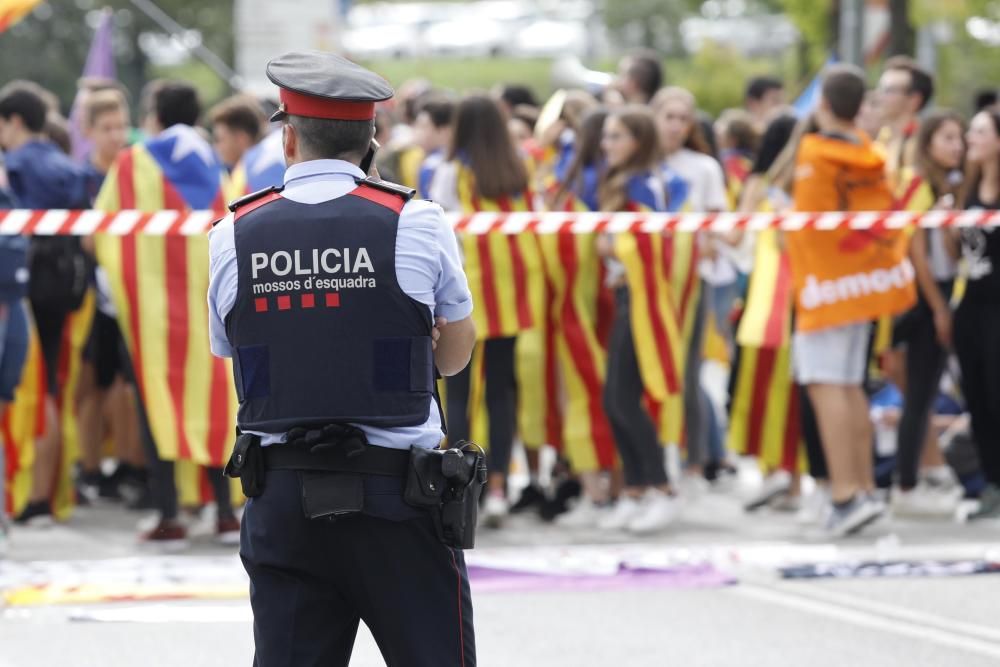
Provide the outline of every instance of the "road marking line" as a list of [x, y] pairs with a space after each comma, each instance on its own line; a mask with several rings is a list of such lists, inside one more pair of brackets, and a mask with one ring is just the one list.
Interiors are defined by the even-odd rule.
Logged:
[[845, 593], [827, 590], [820, 587], [810, 587], [808, 591], [793, 591], [789, 585], [782, 585], [774, 588], [782, 592], [811, 599], [822, 598], [831, 603], [864, 610], [872, 613], [895, 617], [900, 620], [922, 625], [933, 626], [945, 631], [979, 638], [988, 641], [1000, 643], [1000, 630], [978, 624], [954, 620], [928, 612], [919, 611], [894, 604], [876, 601]]
[[801, 595], [749, 584], [745, 584], [723, 590], [730, 593], [782, 606], [876, 630], [890, 632], [899, 635], [1000, 659], [1000, 644], [990, 642], [923, 624], [898, 618], [888, 618], [866, 611], [850, 608], [837, 603], [822, 601], [808, 598]]

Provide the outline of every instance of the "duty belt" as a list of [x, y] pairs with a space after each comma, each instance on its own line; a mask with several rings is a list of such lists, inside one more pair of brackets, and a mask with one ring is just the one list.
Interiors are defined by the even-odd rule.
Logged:
[[263, 447], [264, 468], [272, 470], [302, 470], [339, 472], [406, 477], [411, 452], [407, 450], [393, 449], [371, 445], [367, 445], [361, 450], [350, 450], [337, 444], [319, 444], [311, 446], [289, 443]]

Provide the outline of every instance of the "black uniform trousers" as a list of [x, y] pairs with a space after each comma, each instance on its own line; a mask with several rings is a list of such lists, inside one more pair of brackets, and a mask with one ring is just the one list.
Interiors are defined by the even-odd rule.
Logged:
[[243, 518], [240, 554], [249, 577], [256, 649], [254, 667], [333, 667], [348, 666], [360, 620], [368, 626], [389, 667], [475, 667], [475, 649], [471, 597], [463, 552], [440, 543], [429, 514], [402, 503], [402, 478], [369, 476], [365, 478], [364, 513], [334, 518], [307, 519], [303, 514], [301, 485], [297, 471], [269, 470], [262, 495], [248, 501]]

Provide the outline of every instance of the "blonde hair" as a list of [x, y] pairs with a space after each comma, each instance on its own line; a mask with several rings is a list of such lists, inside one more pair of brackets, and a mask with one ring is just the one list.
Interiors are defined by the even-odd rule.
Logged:
[[124, 95], [121, 91], [113, 88], [107, 88], [87, 93], [85, 98], [83, 118], [85, 127], [93, 127], [98, 117], [102, 114], [121, 110], [127, 118], [129, 114], [128, 104]]

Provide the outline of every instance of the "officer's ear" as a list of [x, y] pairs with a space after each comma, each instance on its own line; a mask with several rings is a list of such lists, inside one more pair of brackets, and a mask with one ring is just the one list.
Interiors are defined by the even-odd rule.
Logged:
[[286, 122], [282, 127], [282, 138], [284, 157], [287, 165], [295, 164], [300, 161], [299, 156], [299, 152], [300, 148], [297, 133], [292, 125]]

